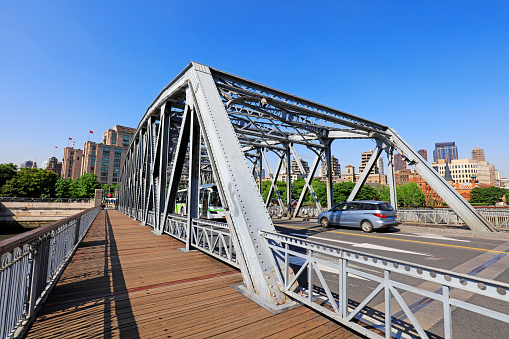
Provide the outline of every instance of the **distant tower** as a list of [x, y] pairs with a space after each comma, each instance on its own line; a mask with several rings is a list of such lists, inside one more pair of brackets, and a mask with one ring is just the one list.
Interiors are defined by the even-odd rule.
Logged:
[[458, 158], [458, 154], [457, 147], [454, 142], [446, 142], [442, 143], [436, 143], [435, 146], [435, 151], [434, 149], [433, 154], [434, 162], [436, 163], [441, 159], [445, 160], [448, 164], [449, 163], [453, 160], [459, 159]]
[[429, 160], [427, 158], [427, 150], [423, 149], [419, 150], [418, 152], [424, 159], [425, 161]]
[[397, 153], [398, 154], [394, 154], [394, 169], [395, 171], [399, 171], [407, 168], [407, 165], [405, 161], [403, 160], [401, 155]]
[[26, 161], [20, 165], [20, 168], [32, 168], [33, 164], [33, 161], [29, 160], [27, 161]]
[[471, 156], [472, 160], [479, 162], [481, 161], [485, 161], [484, 149], [480, 149], [479, 147], [476, 147], [476, 149], [472, 150]]

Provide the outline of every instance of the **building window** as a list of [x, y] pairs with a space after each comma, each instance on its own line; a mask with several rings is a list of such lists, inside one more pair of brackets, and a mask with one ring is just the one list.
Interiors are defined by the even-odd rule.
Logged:
[[107, 172], [108, 171], [108, 167], [102, 167], [101, 170]]
[[115, 152], [114, 157], [117, 158], [121, 158], [122, 152], [120, 149], [116, 149]]
[[[112, 166], [116, 167], [120, 167], [120, 164], [118, 163], [114, 163], [114, 165]], [[116, 160], [116, 159], [115, 158], [115, 160]]]
[[92, 164], [91, 169], [91, 171], [94, 171], [94, 166]]
[[92, 151], [92, 155], [95, 156], [96, 155], [96, 151], [94, 151], [96, 150]]
[[103, 157], [102, 161], [105, 162], [109, 162], [109, 157]]
[[107, 177], [101, 177], [101, 181], [107, 181]]
[[108, 173], [106, 172], [101, 172], [101, 177], [107, 177], [108, 175]]
[[115, 164], [116, 163], [120, 163], [122, 161], [119, 159], [114, 159]]
[[103, 161], [102, 166], [109, 167], [109, 162], [104, 162]]

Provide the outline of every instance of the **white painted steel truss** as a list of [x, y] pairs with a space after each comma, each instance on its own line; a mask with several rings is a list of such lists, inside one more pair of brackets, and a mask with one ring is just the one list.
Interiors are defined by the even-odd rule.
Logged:
[[[279, 268], [277, 272], [285, 293], [310, 307], [371, 338], [382, 338], [381, 333], [385, 333], [385, 338], [400, 337], [436, 338], [435, 333], [428, 332], [429, 328], [422, 327], [420, 320], [430, 323], [430, 319], [420, 319], [416, 313], [423, 307], [434, 301], [440, 303], [441, 314], [434, 315], [443, 325], [443, 338], [449, 339], [453, 337], [453, 321], [452, 312], [453, 308], [460, 308], [508, 324], [509, 320], [507, 304], [509, 300], [509, 285], [494, 281], [457, 273], [339, 248], [276, 233], [260, 231], [271, 251], [274, 264]], [[355, 289], [365, 296], [357, 300], [352, 295]], [[364, 286], [368, 282], [375, 283], [372, 291]], [[503, 305], [494, 310], [494, 301], [501, 301]], [[300, 288], [294, 286], [298, 280]], [[348, 282], [355, 277], [355, 283]], [[365, 283], [359, 285], [359, 278]], [[289, 274], [296, 271], [294, 275]]]
[[[302, 168], [293, 146], [308, 147], [316, 156], [294, 214], [298, 213], [308, 190], [317, 201], [310, 182], [319, 163], [324, 163], [328, 169], [327, 178], [327, 206], [333, 206], [331, 159], [331, 143], [337, 139], [373, 139], [378, 144], [374, 154], [349, 199], [353, 200], [365, 181], [369, 172], [382, 152], [386, 152], [389, 160], [389, 180], [393, 205], [396, 201], [392, 155], [395, 150], [401, 154], [469, 227], [476, 230], [491, 231], [491, 225], [481, 216], [391, 128], [254, 82], [192, 61], [159, 95], [147, 110], [140, 122], [123, 165], [119, 183], [119, 209], [146, 224], [150, 218], [156, 234], [165, 233], [168, 228], [183, 224], [167, 217], [173, 213], [177, 190], [183, 186], [188, 188], [188, 199], [186, 229], [186, 248], [192, 248], [193, 239], [191, 231], [193, 220], [199, 219], [198, 188], [200, 182], [216, 182], [226, 214], [226, 220], [238, 254], [237, 259], [243, 275], [245, 287], [270, 304], [279, 305], [286, 303], [286, 297], [274, 282], [277, 275], [258, 231], [273, 231], [274, 227], [260, 194], [248, 161], [252, 163], [254, 170], [260, 172], [266, 152], [274, 152], [280, 159], [272, 184], [283, 167], [289, 169], [292, 154]], [[277, 199], [288, 207], [291, 203], [289, 193], [284, 203], [273, 184]], [[291, 192], [291, 182], [288, 174], [287, 192]]]

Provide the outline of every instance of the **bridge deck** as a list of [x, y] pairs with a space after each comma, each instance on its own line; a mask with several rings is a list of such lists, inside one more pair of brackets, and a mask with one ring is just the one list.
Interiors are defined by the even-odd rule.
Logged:
[[243, 281], [240, 272], [198, 251], [183, 253], [177, 249], [183, 247], [183, 243], [168, 236], [156, 236], [150, 232], [152, 227], [143, 227], [114, 209], [100, 212], [83, 242], [52, 292], [29, 332], [26, 338], [78, 338], [87, 337], [128, 338], [229, 337], [273, 337], [277, 338], [312, 337], [359, 338], [355, 333], [305, 307], [301, 307], [276, 315], [265, 310], [233, 289], [230, 285]]

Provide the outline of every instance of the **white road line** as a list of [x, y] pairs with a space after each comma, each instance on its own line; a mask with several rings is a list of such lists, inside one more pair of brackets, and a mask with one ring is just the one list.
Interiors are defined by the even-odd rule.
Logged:
[[367, 243], [357, 243], [321, 237], [309, 236], [295, 233], [291, 233], [291, 235], [307, 238], [315, 240], [322, 240], [346, 244], [355, 247], [371, 249], [383, 251], [395, 252], [402, 253], [418, 255], [423, 256], [431, 256], [431, 254], [411, 251], [389, 247], [378, 245]]
[[404, 236], [415, 237], [432, 239], [439, 240], [453, 241], [462, 242], [472, 242], [468, 240], [458, 239], [448, 237], [435, 234], [432, 234], [424, 233], [422, 234], [398, 234], [396, 235]]

